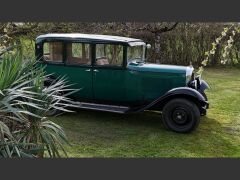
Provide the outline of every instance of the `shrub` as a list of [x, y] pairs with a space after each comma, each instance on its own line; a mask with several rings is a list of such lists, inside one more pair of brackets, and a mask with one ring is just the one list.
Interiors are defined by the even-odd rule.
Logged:
[[45, 75], [44, 68], [39, 66], [35, 60], [23, 60], [22, 56], [18, 53], [8, 53], [4, 55], [0, 63], [0, 157], [42, 157], [46, 154], [51, 157], [60, 157], [60, 151], [63, 151], [67, 156], [67, 154], [64, 148], [64, 144], [68, 143], [66, 135], [61, 127], [48, 119], [47, 112], [52, 109], [56, 109], [65, 112], [72, 112], [67, 108], [74, 107], [74, 103], [71, 99], [67, 97], [70, 94], [75, 92], [77, 90], [70, 89], [65, 78], [60, 78], [50, 85], [48, 87], [44, 86], [44, 80], [47, 75]]

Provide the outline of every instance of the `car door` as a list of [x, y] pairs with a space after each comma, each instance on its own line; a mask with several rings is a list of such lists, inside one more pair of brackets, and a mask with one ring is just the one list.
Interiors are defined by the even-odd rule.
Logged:
[[86, 43], [74, 42], [70, 42], [66, 44], [66, 65], [65, 72], [67, 75], [71, 85], [72, 82], [73, 86], [72, 87], [76, 89], [80, 89], [79, 91], [74, 94], [74, 97], [79, 100], [91, 100], [93, 97], [92, 76], [91, 49], [91, 45]]
[[93, 67], [93, 89], [94, 99], [102, 101], [120, 102], [124, 102], [125, 100], [125, 82], [126, 70], [124, 67], [124, 48], [122, 45], [116, 44], [96, 44], [95, 47], [95, 59]]
[[68, 83], [66, 84], [71, 84], [70, 88], [77, 89], [81, 89], [72, 95], [75, 99], [80, 100], [87, 100], [93, 98], [92, 83], [92, 76], [91, 53], [91, 45], [84, 43], [77, 43], [71, 42], [67, 43], [59, 42], [46, 42], [43, 46], [43, 54], [44, 60], [47, 65], [46, 70], [48, 74], [53, 74], [56, 78], [66, 76]]

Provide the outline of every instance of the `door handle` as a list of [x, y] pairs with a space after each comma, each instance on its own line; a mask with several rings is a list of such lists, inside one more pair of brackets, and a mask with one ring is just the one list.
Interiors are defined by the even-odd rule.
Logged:
[[129, 72], [132, 74], [137, 74], [139, 72], [131, 70]]
[[84, 71], [89, 72], [92, 71], [90, 70], [92, 69], [88, 69]]
[[96, 69], [92, 70], [95, 72], [99, 72], [100, 71]]

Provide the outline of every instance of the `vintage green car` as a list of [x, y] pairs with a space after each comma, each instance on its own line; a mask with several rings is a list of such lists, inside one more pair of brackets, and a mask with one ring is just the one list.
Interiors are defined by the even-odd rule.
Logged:
[[40, 59], [40, 63], [45, 65], [47, 73], [52, 74], [46, 81], [47, 84], [60, 76], [67, 76], [73, 88], [82, 89], [71, 96], [77, 103], [80, 108], [113, 112], [120, 113], [134, 113], [141, 112], [145, 110], [152, 110], [162, 112], [162, 119], [164, 124], [167, 128], [177, 132], [190, 132], [198, 126], [201, 115], [206, 115], [206, 110], [208, 107], [208, 102], [204, 90], [208, 87], [207, 83], [194, 75], [194, 68], [190, 66], [180, 66], [146, 63], [146, 53], [149, 45], [138, 39], [116, 36], [89, 34], [70, 33], [68, 34], [49, 34], [41, 35], [36, 38], [36, 57]]

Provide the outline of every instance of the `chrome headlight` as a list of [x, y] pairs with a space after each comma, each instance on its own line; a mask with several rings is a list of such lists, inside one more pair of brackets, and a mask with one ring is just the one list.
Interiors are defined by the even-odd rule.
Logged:
[[194, 79], [194, 76], [193, 78], [194, 74], [193, 72], [194, 68], [192, 66], [188, 66], [186, 70], [186, 83], [187, 85], [190, 81]]
[[201, 82], [201, 76], [197, 76], [192, 78], [194, 79], [192, 80], [190, 80], [187, 85], [188, 85], [188, 87], [198, 90], [200, 88]]

